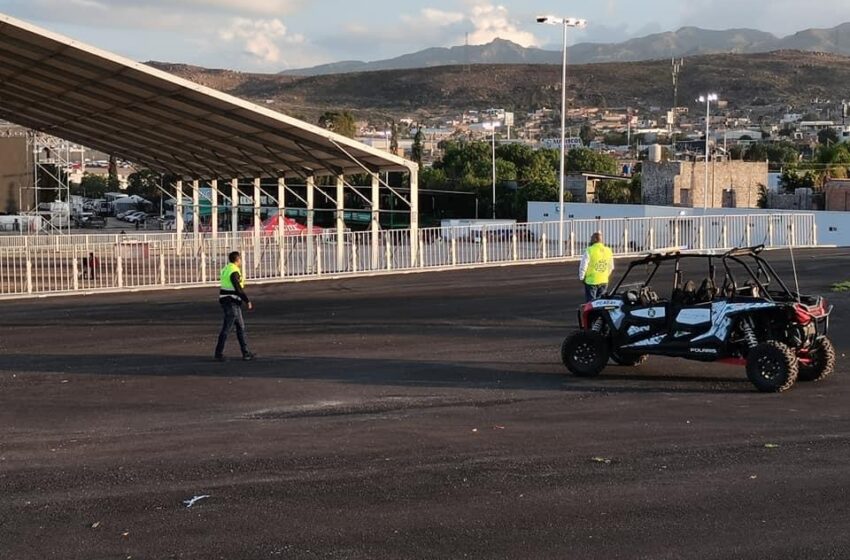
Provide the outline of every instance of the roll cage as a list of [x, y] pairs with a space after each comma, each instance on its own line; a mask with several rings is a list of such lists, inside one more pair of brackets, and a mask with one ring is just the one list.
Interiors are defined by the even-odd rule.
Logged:
[[[745, 291], [752, 295], [775, 302], [797, 302], [801, 300], [801, 295], [793, 292], [778, 275], [775, 270], [761, 255], [766, 248], [762, 245], [748, 248], [737, 248], [724, 253], [683, 253], [678, 250], [657, 252], [632, 262], [620, 280], [609, 294], [613, 296], [625, 295], [624, 288], [641, 291], [648, 289], [664, 263], [674, 262], [673, 293], [683, 290], [684, 272], [681, 265], [683, 261], [707, 260], [708, 276], [702, 288], [710, 292], [711, 298], [720, 295], [733, 297]], [[649, 273], [642, 282], [630, 284], [626, 282], [636, 269], [642, 267], [649, 267]], [[716, 284], [718, 265], [723, 269], [723, 286], [718, 289]], [[732, 263], [739, 265], [744, 272], [745, 278], [741, 278], [740, 270], [735, 271]], [[769, 290], [774, 279], [780, 289]]]

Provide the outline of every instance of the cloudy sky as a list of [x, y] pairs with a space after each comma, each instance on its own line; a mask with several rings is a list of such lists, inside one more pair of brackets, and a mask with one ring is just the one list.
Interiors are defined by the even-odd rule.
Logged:
[[461, 45], [467, 32], [472, 43], [485, 43], [499, 36], [521, 44], [555, 48], [560, 39], [557, 29], [533, 24], [534, 16], [547, 13], [586, 18], [592, 26], [572, 36], [574, 41], [617, 41], [691, 24], [714, 29], [750, 27], [785, 35], [807, 27], [831, 27], [850, 20], [850, 0], [806, 0], [804, 11], [799, 0], [584, 0], [565, 2], [558, 0], [459, 0], [0, 0], [1, 12], [138, 60], [155, 60], [257, 71], [275, 71], [343, 60], [373, 60], [395, 56], [433, 46]]

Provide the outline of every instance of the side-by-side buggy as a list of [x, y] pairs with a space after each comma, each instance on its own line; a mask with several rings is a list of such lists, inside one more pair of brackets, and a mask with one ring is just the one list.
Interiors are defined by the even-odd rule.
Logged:
[[[567, 337], [562, 346], [562, 358], [565, 366], [576, 376], [591, 377], [599, 375], [610, 360], [620, 365], [633, 366], [640, 364], [650, 355], [668, 356], [708, 362], [722, 362], [743, 365], [751, 382], [762, 392], [782, 392], [793, 386], [797, 380], [814, 381], [824, 379], [833, 372], [836, 359], [835, 350], [827, 335], [831, 308], [822, 297], [803, 295], [791, 290], [762, 256], [764, 247], [731, 250], [724, 254], [704, 253], [659, 252], [632, 262], [621, 280], [604, 298], [582, 306], [579, 311], [579, 330]], [[685, 279], [697, 266], [702, 270], [693, 279]]]

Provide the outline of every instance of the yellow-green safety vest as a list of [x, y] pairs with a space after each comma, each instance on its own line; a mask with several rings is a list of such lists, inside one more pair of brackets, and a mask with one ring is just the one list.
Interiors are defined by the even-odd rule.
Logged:
[[588, 250], [588, 262], [584, 282], [590, 286], [608, 285], [613, 268], [613, 251], [602, 243], [598, 243], [591, 246]]
[[220, 281], [220, 286], [222, 290], [234, 291], [235, 287], [232, 282], [231, 277], [234, 272], [238, 272], [240, 276], [240, 287], [244, 288], [245, 284], [245, 279], [239, 267], [233, 263], [229, 263], [221, 270]]

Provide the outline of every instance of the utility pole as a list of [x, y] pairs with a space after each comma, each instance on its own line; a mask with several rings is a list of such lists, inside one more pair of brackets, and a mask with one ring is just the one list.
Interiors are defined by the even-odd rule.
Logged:
[[675, 160], [676, 154], [676, 148], [675, 139], [678, 111], [678, 97], [679, 77], [684, 66], [684, 61], [683, 57], [678, 60], [671, 58], [673, 87], [673, 103], [672, 120], [670, 124], [671, 128], [671, 147], [672, 155]]

